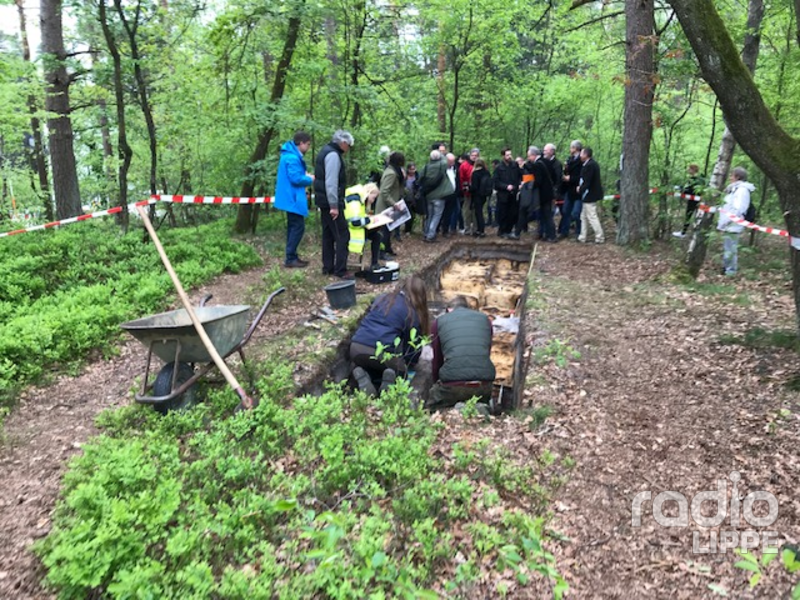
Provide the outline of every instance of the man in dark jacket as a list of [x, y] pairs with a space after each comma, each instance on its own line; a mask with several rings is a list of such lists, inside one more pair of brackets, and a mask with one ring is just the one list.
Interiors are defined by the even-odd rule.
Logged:
[[[544, 145], [542, 158], [548, 169], [552, 184], [554, 197], [553, 204], [553, 217], [555, 217], [556, 212], [560, 212], [563, 208], [564, 199], [562, 189], [563, 166], [560, 160], [556, 156], [556, 146], [552, 143], [548, 143]], [[540, 222], [539, 233], [541, 238], [545, 237], [541, 220]]]
[[586, 243], [589, 225], [593, 231], [596, 244], [604, 244], [604, 233], [597, 213], [597, 202], [603, 198], [603, 190], [600, 175], [599, 165], [592, 157], [593, 153], [591, 147], [584, 147], [581, 153], [582, 166], [581, 171], [581, 181], [577, 191], [583, 204], [581, 215], [581, 231], [578, 241], [582, 243]]
[[539, 148], [532, 145], [528, 150], [527, 160], [523, 167], [523, 184], [520, 196], [520, 209], [515, 231], [508, 239], [520, 239], [520, 235], [528, 221], [528, 213], [531, 208], [536, 209], [534, 197], [538, 195], [538, 207], [544, 240], [551, 242], [557, 241], [553, 219], [553, 210], [554, 194], [552, 181], [548, 168]]
[[562, 179], [562, 192], [564, 199], [558, 231], [559, 236], [564, 238], [569, 236], [571, 226], [574, 222], [576, 229], [576, 235], [579, 235], [581, 230], [580, 217], [582, 206], [577, 190], [580, 183], [580, 178], [582, 162], [580, 156], [582, 144], [578, 139], [570, 144], [570, 155], [566, 162]]
[[431, 328], [433, 356], [432, 373], [434, 383], [426, 407], [432, 409], [450, 407], [460, 402], [465, 402], [476, 395], [484, 403], [490, 400], [496, 372], [490, 357], [491, 351], [492, 326], [487, 316], [480, 312], [469, 308], [466, 299], [462, 296], [457, 296], [448, 303], [447, 312], [439, 317], [433, 324]]
[[332, 275], [344, 279], [354, 279], [353, 275], [346, 270], [348, 253], [349, 234], [347, 221], [344, 217], [346, 176], [343, 155], [347, 152], [354, 142], [353, 136], [348, 131], [338, 130], [334, 134], [331, 142], [325, 146], [316, 158], [314, 187], [315, 193], [315, 202], [321, 213], [323, 274]]
[[699, 173], [699, 166], [691, 163], [688, 167], [688, 180], [681, 189], [681, 194], [687, 196], [684, 223], [682, 230], [673, 232], [673, 237], [683, 238], [685, 235], [695, 215], [700, 202], [698, 198], [702, 192], [705, 185], [705, 180]]
[[494, 183], [497, 194], [497, 206], [498, 236], [507, 237], [511, 234], [517, 220], [518, 212], [518, 200], [517, 195], [522, 177], [521, 169], [514, 159], [510, 149], [505, 148], [502, 153], [503, 160], [499, 163], [494, 173]]

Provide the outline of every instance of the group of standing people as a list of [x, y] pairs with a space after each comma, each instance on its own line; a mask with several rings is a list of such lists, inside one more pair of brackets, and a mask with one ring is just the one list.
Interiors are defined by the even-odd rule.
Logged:
[[[455, 230], [483, 238], [486, 234], [487, 221], [486, 208], [494, 205], [494, 216], [490, 208], [488, 223], [497, 225], [497, 235], [507, 239], [520, 239], [531, 220], [539, 220], [538, 232], [541, 239], [551, 242], [570, 236], [573, 225], [578, 242], [586, 242], [590, 228], [596, 243], [604, 243], [604, 233], [597, 212], [597, 202], [604, 196], [599, 167], [592, 157], [592, 149], [575, 140], [570, 147], [570, 155], [564, 165], [556, 158], [556, 146], [548, 142], [542, 151], [536, 146], [529, 147], [526, 160], [514, 159], [510, 149], [504, 148], [492, 172], [476, 147], [459, 159], [441, 142], [433, 144], [428, 161], [420, 172], [412, 162], [406, 168], [405, 154], [384, 149], [381, 175], [374, 173], [371, 183], [347, 188], [344, 156], [355, 142], [351, 133], [340, 129], [316, 156], [313, 173], [308, 171], [304, 157], [311, 144], [311, 135], [301, 130], [281, 147], [274, 206], [287, 214], [287, 235], [284, 267], [305, 268], [309, 263], [298, 255], [298, 248], [304, 234], [308, 207], [306, 188], [313, 186], [315, 204], [320, 209], [322, 234], [322, 273], [350, 280], [355, 276], [347, 270], [348, 252], [360, 253], [369, 239], [371, 252], [370, 268], [380, 268], [379, 260], [393, 258], [392, 235], [388, 227], [368, 228], [371, 212], [379, 213], [404, 198], [415, 213], [423, 216], [423, 240], [435, 244], [439, 234], [446, 235]], [[553, 219], [559, 208], [561, 217], [557, 228]], [[406, 224], [407, 233], [413, 228], [413, 220]]]

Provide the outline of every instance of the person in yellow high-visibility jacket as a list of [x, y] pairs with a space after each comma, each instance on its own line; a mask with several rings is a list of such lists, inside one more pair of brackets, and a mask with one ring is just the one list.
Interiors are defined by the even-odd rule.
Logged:
[[350, 236], [348, 251], [362, 256], [366, 240], [370, 239], [371, 249], [371, 257], [370, 268], [374, 269], [380, 266], [379, 262], [381, 239], [380, 228], [374, 229], [365, 228], [370, 222], [367, 212], [372, 206], [379, 193], [377, 185], [373, 183], [351, 186], [345, 190], [345, 206], [344, 215], [348, 225]]

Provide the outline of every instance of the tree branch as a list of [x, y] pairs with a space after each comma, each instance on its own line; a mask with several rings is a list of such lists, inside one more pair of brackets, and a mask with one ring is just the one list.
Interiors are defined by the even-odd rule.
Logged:
[[613, 18], [625, 14], [623, 9], [612, 13], [607, 13], [605, 14], [580, 24], [574, 27], [565, 30], [565, 33], [569, 33], [583, 28], [584, 27], [591, 25], [609, 18]]

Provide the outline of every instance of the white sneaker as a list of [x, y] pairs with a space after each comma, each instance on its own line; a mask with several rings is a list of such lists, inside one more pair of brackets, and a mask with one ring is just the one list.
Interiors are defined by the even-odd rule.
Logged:
[[672, 236], [678, 238], [684, 238], [685, 236], [685, 234], [681, 231], [674, 231], [676, 232], [672, 232]]

